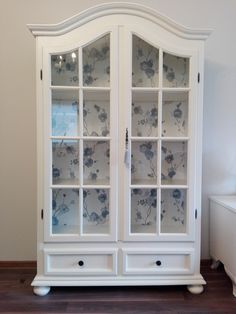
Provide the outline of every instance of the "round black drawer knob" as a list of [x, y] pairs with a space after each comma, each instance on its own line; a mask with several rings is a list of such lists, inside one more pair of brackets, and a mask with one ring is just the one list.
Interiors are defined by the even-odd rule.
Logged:
[[84, 266], [84, 263], [81, 259], [78, 263], [79, 266]]
[[158, 266], [162, 266], [160, 265], [162, 264], [160, 260], [158, 260], [157, 262], [156, 260], [156, 265]]

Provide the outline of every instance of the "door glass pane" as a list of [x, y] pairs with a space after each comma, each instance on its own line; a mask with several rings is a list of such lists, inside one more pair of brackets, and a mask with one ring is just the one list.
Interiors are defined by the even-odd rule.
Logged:
[[133, 92], [132, 105], [132, 136], [146, 137], [150, 136], [154, 137], [158, 135], [158, 94], [151, 92], [141, 92], [136, 91]]
[[52, 93], [52, 136], [77, 136], [79, 128], [79, 101], [78, 92], [76, 91], [57, 90], [53, 90]]
[[73, 140], [53, 140], [52, 143], [52, 181], [54, 185], [74, 185], [79, 184], [79, 141]]
[[131, 184], [157, 184], [157, 143], [153, 141], [132, 141], [131, 148], [132, 149], [131, 156]]
[[84, 174], [83, 172], [84, 180], [84, 184], [93, 185], [109, 184], [110, 175], [109, 173], [110, 163], [109, 158], [110, 160], [110, 145], [109, 141], [84, 141], [84, 155], [83, 159], [84, 165], [83, 164]]
[[131, 190], [131, 233], [156, 233], [156, 223], [157, 203], [157, 189], [149, 189], [137, 188]]
[[133, 37], [132, 62], [132, 87], [157, 87], [159, 83], [159, 50], [134, 34]]
[[78, 52], [79, 51], [75, 50], [64, 54], [55, 54], [51, 56], [51, 85], [58, 86], [76, 86], [79, 84], [78, 79]]
[[186, 203], [187, 195], [186, 190], [182, 189], [163, 189], [161, 192], [161, 233], [186, 233]]
[[84, 91], [83, 120], [83, 136], [109, 136], [110, 132], [110, 115], [109, 96], [109, 92], [93, 91]]
[[108, 34], [95, 41], [83, 48], [83, 82], [84, 86], [101, 86], [105, 87], [110, 85], [110, 35]]
[[161, 173], [162, 179], [161, 181], [163, 185], [167, 184], [178, 185], [187, 185], [187, 142], [175, 142], [163, 141], [162, 144], [162, 171]]
[[83, 192], [83, 233], [92, 233], [98, 234], [109, 233], [109, 189], [84, 189]]
[[163, 94], [162, 120], [162, 137], [179, 137], [188, 135], [188, 93], [177, 93], [169, 92]]
[[189, 85], [189, 58], [186, 58], [177, 56], [163, 52], [163, 86], [166, 87], [188, 87]]
[[79, 232], [79, 189], [53, 189], [52, 192], [52, 234], [78, 234]]

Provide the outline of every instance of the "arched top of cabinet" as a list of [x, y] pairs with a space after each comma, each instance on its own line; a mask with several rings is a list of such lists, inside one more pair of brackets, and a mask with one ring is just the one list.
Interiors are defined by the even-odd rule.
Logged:
[[126, 15], [140, 17], [150, 21], [158, 25], [164, 29], [182, 38], [189, 39], [203, 40], [207, 39], [213, 29], [197, 29], [189, 28], [177, 23], [173, 20], [169, 18], [146, 6], [138, 4], [132, 3], [112, 2], [114, 3], [107, 3], [95, 6], [90, 8], [59, 23], [55, 24], [29, 24], [27, 25], [30, 30], [34, 36], [57, 36], [65, 34], [72, 30], [77, 28], [95, 19], [107, 16], [116, 15]]

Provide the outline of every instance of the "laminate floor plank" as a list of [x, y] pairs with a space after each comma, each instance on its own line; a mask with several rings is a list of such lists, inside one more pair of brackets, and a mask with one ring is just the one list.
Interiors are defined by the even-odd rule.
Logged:
[[119, 313], [126, 314], [152, 314], [156, 313], [163, 314], [236, 314], [236, 299], [232, 294], [232, 283], [224, 271], [222, 266], [215, 270], [210, 270], [210, 262], [203, 262], [201, 269], [202, 274], [207, 282], [204, 292], [200, 295], [194, 295], [188, 292], [185, 286], [131, 287], [52, 287], [51, 291], [47, 296], [41, 297], [35, 296], [30, 285], [36, 272], [35, 268], [31, 267], [26, 267], [22, 268], [18, 267], [9, 268], [5, 267], [0, 268], [0, 313], [9, 314], [17, 314], [21, 313], [36, 314], [76, 313], [89, 314], [115, 314]]

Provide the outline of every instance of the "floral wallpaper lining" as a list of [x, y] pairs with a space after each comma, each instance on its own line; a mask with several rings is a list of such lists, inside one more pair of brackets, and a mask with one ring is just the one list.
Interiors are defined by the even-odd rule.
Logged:
[[156, 233], [156, 221], [157, 199], [157, 189], [145, 189], [137, 188], [131, 190], [131, 233]]
[[[79, 189], [52, 189], [52, 233], [57, 234], [79, 234]], [[109, 189], [83, 189], [83, 233], [109, 233]]]
[[65, 54], [56, 54], [51, 56], [51, 84], [55, 86], [74, 86], [78, 85], [78, 52], [79, 51], [75, 50]]
[[84, 189], [83, 192], [83, 233], [100, 233], [102, 229], [102, 232], [109, 233], [109, 189]]
[[164, 52], [163, 55], [163, 86], [166, 87], [188, 87], [189, 83], [189, 59], [169, 54]]
[[157, 102], [150, 103], [148, 102], [133, 102], [132, 105], [132, 136], [138, 136], [142, 137], [153, 136], [153, 137], [158, 135], [158, 106]]
[[67, 233], [78, 234], [79, 230], [79, 189], [53, 189], [52, 192], [52, 233], [57, 234], [65, 234]]
[[185, 233], [186, 231], [186, 190], [182, 189], [163, 189], [161, 192], [161, 233]]
[[162, 136], [165, 137], [170, 137], [174, 136], [176, 137], [187, 136], [188, 134], [188, 108], [187, 101], [183, 100], [184, 101], [164, 101], [163, 103], [162, 116]]
[[109, 172], [110, 156], [110, 150], [109, 141], [84, 141], [83, 163], [84, 175], [84, 184], [109, 184], [110, 176]]
[[156, 184], [157, 180], [157, 143], [149, 141], [133, 141], [131, 147], [132, 147], [131, 158], [131, 184]]
[[162, 170], [161, 174], [162, 184], [187, 184], [187, 143], [185, 142], [162, 142]]
[[109, 101], [92, 101], [86, 100], [84, 101], [83, 110], [83, 135], [86, 136], [109, 136], [110, 132], [110, 110]]
[[75, 140], [52, 140], [52, 174], [53, 184], [79, 184], [79, 142]]
[[133, 62], [132, 67], [132, 87], [157, 87], [159, 83], [159, 50], [146, 42], [137, 36], [133, 34], [133, 47], [132, 58]]
[[100, 86], [105, 87], [110, 85], [110, 35], [108, 34], [99, 39], [95, 41], [83, 48], [83, 82], [84, 86]]

